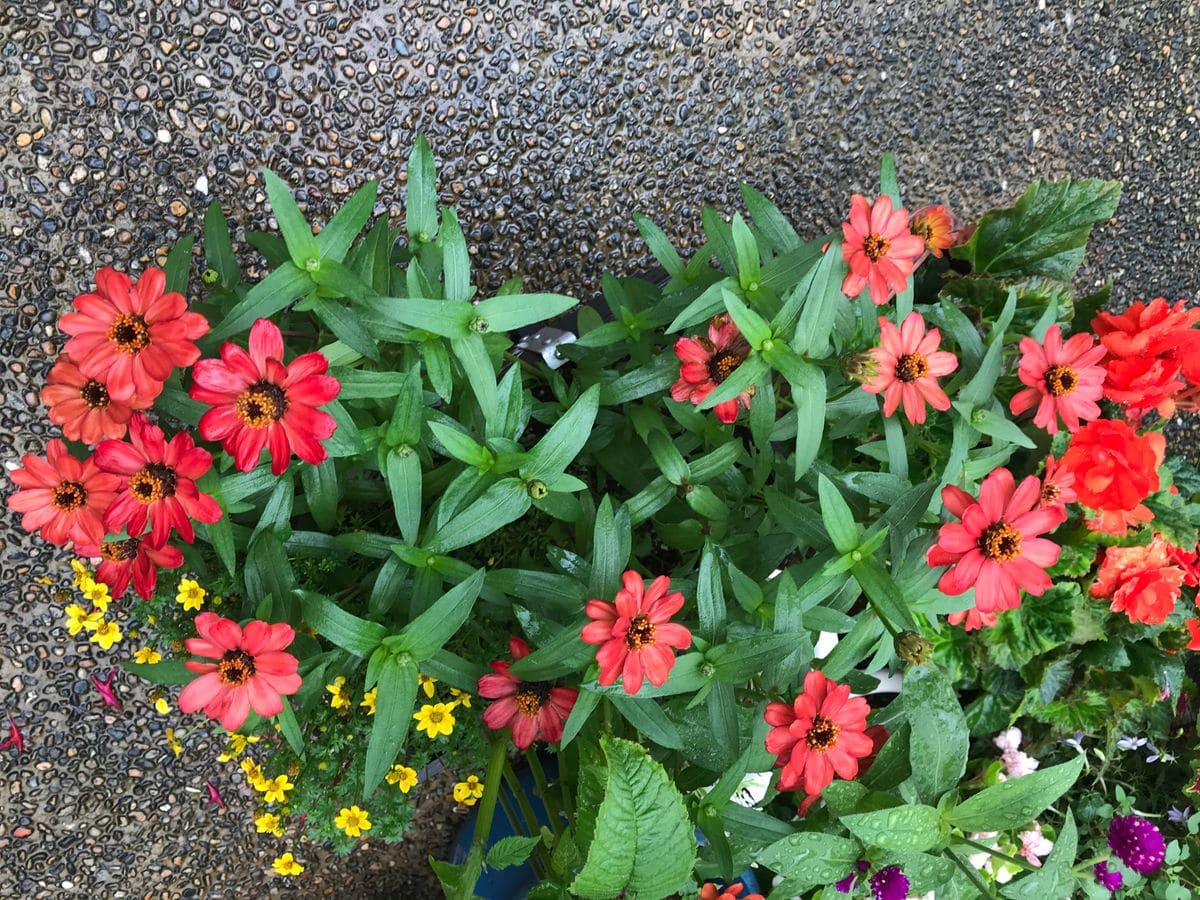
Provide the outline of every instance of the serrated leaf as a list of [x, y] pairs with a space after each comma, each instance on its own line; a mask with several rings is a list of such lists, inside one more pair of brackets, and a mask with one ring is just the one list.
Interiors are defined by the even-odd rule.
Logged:
[[498, 840], [488, 851], [485, 861], [486, 866], [490, 869], [502, 869], [521, 865], [527, 860], [536, 846], [541, 843], [541, 836], [531, 836], [513, 835]]

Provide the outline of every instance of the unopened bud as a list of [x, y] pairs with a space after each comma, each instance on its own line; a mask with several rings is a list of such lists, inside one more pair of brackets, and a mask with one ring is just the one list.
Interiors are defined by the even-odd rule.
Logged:
[[207, 285], [213, 285], [218, 283], [220, 279], [220, 275], [218, 271], [212, 268], [207, 268], [203, 270], [201, 277], [203, 283]]
[[909, 664], [921, 666], [927, 664], [932, 657], [934, 647], [928, 639], [917, 633], [905, 630], [895, 637], [895, 649], [898, 656]]
[[875, 378], [879, 371], [878, 362], [873, 352], [869, 350], [852, 354], [842, 359], [842, 374], [850, 381], [864, 384]]
[[527, 483], [527, 490], [530, 497], [535, 500], [541, 500], [548, 496], [549, 490], [543, 481], [535, 479]]

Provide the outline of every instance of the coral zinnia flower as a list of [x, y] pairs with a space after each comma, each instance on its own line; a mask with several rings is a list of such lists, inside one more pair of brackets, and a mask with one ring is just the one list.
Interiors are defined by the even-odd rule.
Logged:
[[159, 569], [174, 569], [183, 565], [183, 555], [179, 549], [168, 544], [160, 548], [154, 548], [145, 540], [135, 537], [112, 541], [106, 541], [98, 545], [78, 545], [75, 550], [82, 556], [90, 558], [100, 557], [102, 561], [96, 571], [95, 580], [108, 586], [115, 597], [122, 597], [132, 579], [136, 592], [145, 600], [153, 599]]
[[740, 882], [720, 887], [710, 881], [702, 885], [698, 900], [764, 900], [763, 895], [756, 893], [741, 895], [746, 886]]
[[950, 522], [941, 526], [936, 544], [927, 551], [927, 563], [932, 566], [951, 566], [939, 579], [938, 586], [943, 593], [956, 596], [974, 586], [976, 607], [980, 613], [993, 613], [1018, 607], [1021, 589], [1038, 597], [1052, 585], [1046, 570], [1057, 562], [1061, 551], [1060, 546], [1038, 535], [1052, 530], [1064, 521], [1065, 514], [1057, 508], [1035, 508], [1041, 494], [1041, 482], [1035, 475], [1027, 476], [1014, 491], [1014, 478], [1007, 468], [997, 468], [982, 482], [978, 502], [956, 486], [948, 485], [942, 491], [943, 505], [962, 522]]
[[[103, 438], [120, 439], [125, 435], [128, 421], [133, 411], [132, 403], [115, 400], [111, 397], [103, 381], [84, 376], [77, 365], [67, 355], [61, 355], [48, 375], [46, 386], [41, 393], [41, 400], [49, 407], [48, 417], [52, 423], [61, 426], [64, 435], [67, 439], [93, 445]], [[141, 405], [150, 405], [147, 400]]]
[[283, 710], [282, 696], [293, 694], [300, 689], [302, 679], [297, 673], [298, 661], [291, 653], [282, 652], [294, 641], [295, 633], [290, 625], [254, 620], [243, 627], [212, 612], [201, 612], [194, 620], [199, 637], [185, 641], [188, 652], [196, 656], [210, 658], [216, 662], [189, 661], [185, 663], [188, 669], [201, 675], [185, 687], [179, 697], [179, 709], [187, 714], [202, 709], [209, 718], [218, 719], [226, 731], [234, 732], [244, 723], [250, 709], [264, 717], [274, 716]]
[[955, 243], [958, 229], [953, 217], [945, 205], [938, 204], [919, 208], [911, 215], [909, 226], [911, 232], [922, 239], [927, 252], [940, 258], [945, 250]]
[[1031, 337], [1022, 338], [1019, 345], [1023, 355], [1019, 365], [1019, 380], [1028, 387], [1016, 394], [1010, 401], [1010, 411], [1016, 416], [1037, 405], [1033, 423], [1051, 435], [1056, 434], [1060, 415], [1067, 430], [1073, 432], [1079, 428], [1080, 420], [1089, 421], [1100, 416], [1099, 400], [1104, 390], [1105, 370], [1098, 364], [1107, 352], [1103, 345], [1095, 345], [1092, 335], [1084, 333], [1074, 335], [1063, 343], [1060, 326], [1054, 325], [1047, 330], [1042, 345]]
[[195, 446], [190, 435], [182, 431], [166, 443], [163, 431], [139, 413], [130, 421], [130, 443], [107, 440], [101, 442], [95, 453], [96, 464], [103, 470], [125, 476], [121, 489], [105, 513], [104, 522], [110, 532], [119, 532], [124, 526], [131, 536], [143, 536], [148, 520], [151, 528], [148, 540], [151, 547], [162, 548], [173, 527], [187, 543], [194, 541], [193, 519], [209, 524], [217, 521], [222, 515], [221, 508], [211, 496], [198, 491], [195, 481], [211, 468], [211, 454]]
[[[695, 405], [700, 404], [746, 360], [751, 348], [742, 336], [736, 324], [725, 314], [714, 317], [708, 325], [708, 337], [680, 338], [675, 345], [675, 353], [681, 361], [680, 377], [670, 388], [671, 398], [678, 402], [689, 401]], [[732, 424], [738, 416], [739, 404], [749, 410], [754, 390], [753, 385], [737, 397], [718, 404], [712, 409], [721, 423]]]
[[937, 377], [950, 374], [958, 367], [955, 354], [939, 350], [940, 332], [935, 328], [926, 332], [926, 324], [922, 316], [914, 311], [907, 316], [899, 329], [885, 318], [880, 317], [881, 345], [871, 350], [877, 367], [876, 373], [863, 383], [863, 390], [873, 394], [884, 393], [883, 414], [890, 417], [902, 403], [906, 417], [913, 424], [922, 424], [926, 418], [926, 402], [941, 412], [950, 408], [950, 400], [937, 382]]
[[1047, 455], [1038, 504], [1039, 508], [1056, 508], [1062, 510], [1065, 516], [1065, 508], [1068, 504], [1076, 502], [1078, 498], [1074, 489], [1075, 474], [1063, 468], [1060, 463], [1051, 455]]
[[71, 335], [64, 348], [87, 378], [102, 378], [112, 399], [127, 403], [136, 395], [140, 402], [151, 401], [158, 396], [174, 366], [188, 367], [198, 359], [200, 352], [194, 342], [209, 331], [208, 321], [201, 314], [188, 312], [185, 298], [177, 292], [164, 293], [167, 278], [159, 268], [148, 268], [135, 285], [127, 275], [105, 266], [97, 274], [97, 292], [81, 294], [74, 299], [75, 312], [63, 315], [59, 322], [61, 330]]
[[264, 446], [270, 450], [273, 474], [280, 475], [287, 469], [293, 450], [299, 458], [316, 466], [327, 457], [321, 441], [330, 438], [338, 426], [332, 416], [315, 408], [334, 399], [341, 389], [338, 380], [326, 374], [329, 362], [318, 350], [299, 356], [289, 365], [283, 364], [284, 346], [280, 329], [267, 319], [258, 319], [250, 329], [249, 352], [227, 341], [221, 347], [221, 359], [205, 359], [195, 364], [190, 397], [214, 407], [203, 415], [199, 423], [200, 434], [207, 440], [220, 440], [240, 471], [249, 471], [257, 465]]
[[617, 592], [614, 603], [595, 599], [588, 600], [585, 611], [593, 621], [582, 628], [581, 638], [585, 643], [601, 645], [595, 657], [600, 666], [599, 681], [601, 685], [612, 685], [620, 674], [626, 694], [637, 694], [645, 676], [655, 687], [664, 685], [676, 660], [671, 648], [686, 649], [691, 644], [691, 634], [688, 628], [668, 620], [683, 607], [684, 597], [680, 592], [667, 593], [670, 584], [668, 576], [657, 576], [647, 590], [641, 576], [633, 569], [622, 574], [622, 589]]
[[1074, 475], [1074, 487], [1079, 503], [1098, 512], [1102, 514], [1088, 522], [1091, 529], [1124, 535], [1128, 523], [1152, 521], [1153, 514], [1140, 502], [1159, 489], [1158, 470], [1165, 458], [1165, 437], [1158, 432], [1139, 436], [1131, 426], [1121, 421], [1097, 419], [1074, 432], [1067, 450], [1059, 461], [1061, 467]]
[[980, 612], [976, 607], [968, 610], [950, 613], [947, 618], [951, 625], [958, 625], [963, 624], [964, 630], [968, 632], [988, 627], [994, 627], [997, 623], [997, 614]]
[[892, 294], [903, 291], [919, 257], [925, 252], [925, 240], [911, 233], [907, 214], [903, 208], [893, 209], [891, 199], [882, 195], [871, 205], [863, 195], [852, 195], [849, 221], [842, 223], [843, 235], [842, 254], [850, 269], [842, 285], [842, 292], [853, 299], [867, 286], [872, 301], [877, 305], [885, 304]]
[[[524, 750], [539, 738], [553, 744], [562, 738], [564, 724], [578, 697], [578, 690], [557, 686], [548, 682], [525, 682], [508, 672], [512, 663], [497, 660], [490, 663], [494, 674], [486, 674], [478, 679], [477, 689], [480, 696], [497, 701], [489, 706], [483, 717], [484, 723], [494, 731], [509, 726], [516, 748]], [[510, 654], [514, 662], [530, 654], [530, 647], [519, 638], [509, 637]]]
[[765, 721], [773, 727], [766, 737], [766, 750], [777, 756], [775, 766], [782, 768], [778, 789], [786, 791], [803, 790], [813, 802], [836, 776], [851, 780], [859, 774], [860, 760], [875, 753], [873, 740], [866, 734], [869, 705], [863, 697], [851, 697], [851, 686], [834, 682], [818, 670], [811, 670], [805, 677], [803, 690], [791, 705], [773, 701], [766, 706]]
[[1124, 612], [1132, 622], [1161, 625], [1174, 610], [1185, 576], [1184, 570], [1173, 563], [1171, 552], [1174, 548], [1156, 533], [1149, 545], [1127, 547], [1109, 546], [1090, 590], [1092, 597], [1112, 600], [1110, 609], [1115, 612]]
[[15, 511], [23, 513], [22, 526], [28, 532], [40, 531], [42, 538], [61, 547], [69, 540], [79, 543], [98, 543], [104, 539], [105, 531], [102, 518], [120, 486], [120, 479], [100, 470], [94, 456], [82, 462], [69, 454], [65, 443], [57, 438], [47, 443], [46, 458], [28, 454], [22, 458], [23, 467], [12, 472], [9, 477], [20, 489], [8, 498], [7, 505]]

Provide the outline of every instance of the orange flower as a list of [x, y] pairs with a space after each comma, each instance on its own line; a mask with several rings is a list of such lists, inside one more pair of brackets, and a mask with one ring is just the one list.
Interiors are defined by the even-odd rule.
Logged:
[[103, 380], [84, 376], [74, 361], [64, 354], [60, 356], [47, 377], [46, 384], [41, 393], [42, 401], [49, 407], [48, 417], [53, 424], [61, 425], [65, 438], [91, 445], [97, 444], [102, 438], [120, 439], [124, 436], [135, 402], [143, 407], [149, 405], [148, 401], [121, 402], [111, 397]]
[[910, 232], [907, 213], [901, 208], [894, 209], [890, 198], [884, 195], [869, 203], [863, 195], [852, 195], [849, 220], [842, 223], [844, 239], [842, 246], [843, 260], [849, 264], [849, 272], [843, 281], [842, 292], [853, 299], [867, 287], [873, 304], [884, 305], [893, 294], [904, 290], [918, 260], [925, 251], [925, 240]]
[[947, 617], [950, 625], [959, 625], [964, 623], [964, 630], [969, 632], [987, 627], [994, 627], [997, 623], [997, 612], [982, 612], [975, 607], [968, 610], [951, 613]]
[[940, 258], [945, 250], [954, 245], [958, 237], [956, 224], [953, 216], [944, 204], [923, 206], [912, 213], [909, 225], [910, 231], [924, 241], [927, 252]]
[[1200, 619], [1190, 619], [1184, 622], [1190, 634], [1190, 640], [1185, 649], [1195, 651], [1200, 649]]
[[1090, 590], [1092, 597], [1112, 600], [1110, 609], [1115, 612], [1124, 612], [1133, 623], [1160, 624], [1173, 612], [1185, 574], [1181, 568], [1173, 564], [1170, 551], [1172, 547], [1157, 533], [1149, 545], [1129, 547], [1108, 547], [1096, 578]]
[[1060, 466], [1074, 476], [1074, 487], [1079, 503], [1102, 514], [1087, 523], [1095, 530], [1122, 535], [1130, 522], [1152, 520], [1152, 513], [1140, 502], [1159, 489], [1158, 467], [1162, 465], [1165, 455], [1165, 438], [1158, 432], [1140, 436], [1126, 422], [1098, 419], [1073, 432], [1067, 451], [1060, 460]]
[[899, 329], [884, 317], [879, 317], [880, 346], [871, 350], [877, 371], [871, 378], [863, 383], [863, 391], [873, 394], [884, 394], [883, 412], [886, 418], [892, 416], [902, 404], [904, 412], [911, 424], [917, 425], [926, 422], [926, 404], [942, 412], [950, 408], [950, 401], [936, 378], [950, 374], [958, 367], [957, 357], [952, 353], [940, 350], [940, 332], [936, 327], [926, 332], [926, 324], [919, 312], [908, 313]]
[[1200, 318], [1200, 309], [1187, 310], [1183, 300], [1169, 306], [1164, 298], [1157, 298], [1148, 305], [1140, 301], [1121, 314], [1101, 313], [1092, 321], [1092, 327], [1109, 353], [1104, 362], [1106, 373], [1104, 397], [1121, 405], [1129, 419], [1138, 420], [1151, 408], [1165, 417], [1174, 414], [1177, 396], [1187, 385], [1183, 372], [1185, 353], [1183, 346], [1193, 339], [1192, 327]]

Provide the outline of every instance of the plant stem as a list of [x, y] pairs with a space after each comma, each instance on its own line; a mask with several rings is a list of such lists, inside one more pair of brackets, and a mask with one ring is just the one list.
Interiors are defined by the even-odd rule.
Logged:
[[482, 871], [484, 857], [491, 829], [498, 797], [501, 787], [502, 772], [506, 763], [507, 736], [502, 738], [494, 736], [485, 777], [484, 791], [472, 835], [471, 845], [458, 888], [457, 898], [468, 900], [474, 896], [474, 887]]
[[872, 610], [880, 620], [887, 632], [891, 635], [893, 639], [897, 638], [899, 634], [898, 630], [882, 612], [871, 597], [867, 596], [868, 602]]
[[986, 897], [995, 898], [996, 894], [986, 883], [975, 869], [962, 860], [959, 856], [947, 847], [942, 853], [951, 860], [967, 877], [976, 887], [980, 891], [981, 895]]
[[567, 748], [561, 748], [557, 757], [559, 769], [558, 779], [561, 790], [562, 808], [567, 820], [568, 827], [573, 826], [575, 815], [574, 804], [569, 785], [568, 752]]
[[547, 778], [544, 769], [536, 752], [531, 749], [526, 749], [525, 755], [534, 777], [538, 792], [547, 810], [556, 837], [562, 834], [563, 826], [563, 818], [557, 804], [557, 798], [551, 795]]
[[977, 850], [985, 852], [1004, 861], [1029, 871], [1038, 871], [1038, 867], [1034, 866], [1025, 860], [1018, 857], [1014, 857], [998, 851], [983, 844], [967, 838], [958, 838], [959, 841]]
[[[538, 822], [528, 798], [510, 763], [506, 761], [503, 770], [503, 777], [516, 799], [522, 815], [527, 823], [530, 836], [538, 835], [540, 828]], [[545, 857], [543, 845], [539, 844], [534, 849], [532, 858], [535, 868], [543, 875], [549, 871], [548, 863]]]

